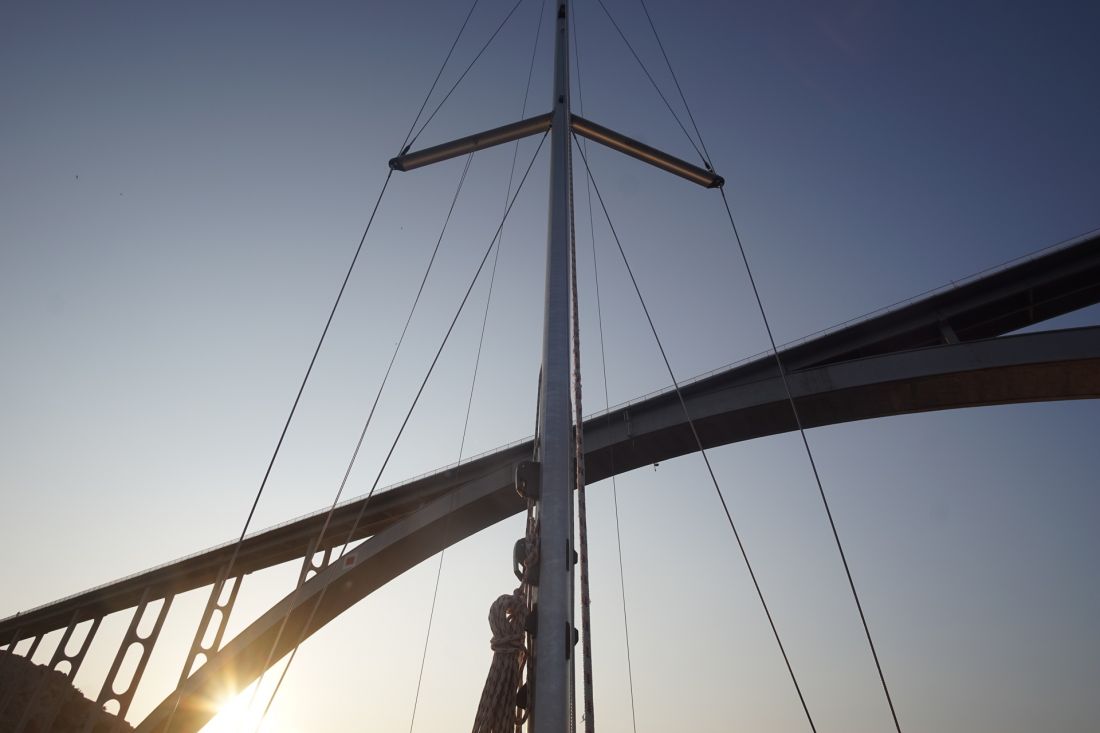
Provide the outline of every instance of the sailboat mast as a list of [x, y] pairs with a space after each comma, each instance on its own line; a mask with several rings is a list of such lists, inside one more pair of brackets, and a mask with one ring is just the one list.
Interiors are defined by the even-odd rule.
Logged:
[[540, 492], [537, 509], [540, 526], [539, 579], [537, 590], [537, 614], [531, 730], [540, 733], [565, 733], [570, 727], [573, 680], [572, 657], [574, 637], [573, 459], [570, 384], [570, 290], [569, 259], [573, 225], [570, 129], [569, 34], [569, 0], [558, 0], [555, 27], [555, 63], [551, 131], [549, 206], [542, 370], [540, 379], [539, 430]]

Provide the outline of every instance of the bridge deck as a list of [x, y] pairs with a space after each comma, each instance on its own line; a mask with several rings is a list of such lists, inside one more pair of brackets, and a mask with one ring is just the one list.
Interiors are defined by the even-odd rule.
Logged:
[[[1100, 233], [1094, 233], [1066, 245], [783, 348], [783, 361], [795, 382], [799, 373], [822, 375], [822, 367], [945, 344], [993, 338], [1100, 302]], [[154, 598], [212, 584], [232, 553], [231, 542], [0, 620], [0, 644], [15, 635], [26, 638], [66, 626], [77, 608], [84, 617], [104, 615], [136, 605], [147, 588]], [[672, 428], [644, 441], [631, 440], [630, 448], [612, 445], [612, 435], [642, 433], [646, 422], [676, 406], [672, 393], [666, 391], [585, 420], [588, 475], [592, 481], [610, 475], [612, 461], [618, 472], [693, 450], [694, 446], [681, 446]], [[532, 453], [529, 440], [396, 486], [372, 497], [352, 540], [371, 536], [414, 512], [455, 487], [495, 474]], [[321, 528], [324, 510], [246, 537], [233, 572], [246, 574], [303, 556]], [[776, 379], [777, 371], [773, 357], [764, 354], [685, 385], [685, 394], [694, 405], [706, 405], [732, 392]], [[719, 433], [705, 437], [707, 444], [716, 445], [791, 429], [789, 413], [774, 407], [783, 401], [765, 400], [773, 412], [755, 408], [753, 428], [713, 425]], [[337, 509], [325, 545], [342, 544], [365, 500], [350, 500]], [[808, 426], [840, 421], [815, 417], [815, 408], [808, 403], [805, 412]], [[864, 415], [854, 408], [845, 420], [885, 413], [868, 405]], [[1078, 368], [1095, 375], [1097, 364], [1084, 359]], [[1088, 386], [1079, 380], [1077, 396], [1091, 396]], [[1031, 399], [1044, 399], [1041, 390]]]

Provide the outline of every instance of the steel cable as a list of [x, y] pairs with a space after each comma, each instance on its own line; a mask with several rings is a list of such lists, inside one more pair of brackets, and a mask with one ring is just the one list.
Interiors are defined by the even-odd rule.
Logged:
[[413, 145], [419, 137], [467, 75], [496, 37], [524, 0], [518, 0], [496, 28], [471, 61], [421, 126], [404, 147], [403, 152]]
[[441, 65], [405, 136], [400, 148], [401, 153], [407, 150], [407, 146], [411, 145], [410, 138], [419, 120], [447, 65], [479, 1], [473, 0], [464, 20]]
[[[498, 237], [492, 265], [473, 371], [464, 420], [457, 465], [462, 462], [482, 351], [499, 258], [503, 243], [503, 227]], [[446, 548], [440, 552], [429, 615], [418, 675], [409, 728], [410, 733], [414, 730], [416, 716], [438, 595]], [[545, 12], [546, 0], [542, 0], [540, 7], [520, 116], [522, 120], [526, 113], [538, 44]], [[513, 155], [504, 201], [505, 209], [511, 196], [519, 149], [519, 140], [514, 144]]]
[[[349, 266], [299, 387], [264, 474], [228, 563], [224, 577], [228, 580], [231, 576], [241, 547], [258, 505], [299, 403], [352, 273], [362, 251], [366, 239], [393, 174], [392, 168], [387, 174]], [[479, 0], [474, 0], [421, 105], [409, 128], [401, 147], [406, 145], [465, 29]], [[165, 724], [165, 732], [169, 731], [182, 696], [181, 689]]]
[[694, 140], [653, 77], [616, 21], [602, 0], [596, 0], [624, 43], [663, 102], [687, 139], [707, 168], [710, 169], [710, 164], [700, 147]]
[[671, 76], [687, 115], [702, 149], [704, 164], [708, 170], [713, 170], [710, 159], [710, 155], [690, 107], [687, 102], [685, 95], [663, 44], [644, 0], [639, 0], [643, 10]]
[[[412, 710], [410, 717], [409, 733], [413, 732], [414, 727], [427, 655], [436, 606], [445, 553], [444, 549], [440, 554], [437, 566], [432, 598], [420, 663]], [[448, 514], [448, 525], [450, 518]]]
[[735, 539], [759, 600], [764, 611], [811, 730], [816, 733], [816, 727], [786, 650], [783, 644], [773, 617], [751, 563], [748, 554], [721, 490], [717, 478], [682, 394], [681, 390], [640, 289], [625, 253], [597, 184], [593, 176], [584, 152], [578, 148], [587, 172], [610, 229], [660, 352], [680, 404], [699, 452], [703, 459], [712, 483]]
[[[223, 577], [227, 580], [231, 578], [240, 550], [273, 468], [319, 354], [358, 259], [394, 171], [390, 170], [387, 174], [362, 235], [348, 268], [303, 377], [270, 459], [239, 536], [235, 544]], [[182, 683], [165, 726], [165, 732], [169, 732], [183, 693]], [[220, 586], [216, 591], [221, 592]]]
[[781, 359], [753, 276], [724, 191], [722, 186], [721, 191], [722, 198], [733, 232], [740, 253], [766, 330], [787, 399], [791, 407], [793, 416], [815, 479], [834, 539], [869, 646], [897, 733], [902, 733], [893, 701], [875, 645], [873, 641], [867, 620], [832, 513], [802, 421], [791, 391], [787, 375]]
[[[801, 438], [830, 527], [875, 665], [896, 732], [901, 733], [900, 723], [884, 672], [854, 580], [823, 485], [797, 406], [791, 392], [787, 376], [742, 242], [723, 186], [720, 190], [724, 206], [757, 303], [760, 315], [766, 330], [788, 401]], [[639, 0], [688, 115], [704, 151], [706, 146], [661, 39], [644, 0]], [[712, 165], [707, 161], [708, 169]]]
[[[507, 218], [544, 144], [548, 133], [544, 133], [518, 185], [517, 189], [480, 262], [434, 357], [379, 469], [370, 490], [365, 498], [344, 542], [335, 563], [346, 554], [348, 546], [353, 539], [366, 509], [378, 486], [383, 474], [444, 349], [497, 240]], [[260, 719], [261, 725], [284, 680], [287, 672], [325, 596], [327, 586], [320, 590], [298, 638], [292, 648], [288, 662], [282, 672]]]
[[[612, 471], [612, 491], [617, 559], [620, 577], [620, 591], [628, 677], [628, 687], [632, 719], [632, 729], [636, 733], [637, 725], [626, 595], [622, 553], [621, 532], [617, 493], [617, 478], [613, 471], [614, 461], [613, 455], [611, 459]], [[590, 242], [592, 251], [596, 306], [599, 335], [602, 380], [605, 408], [610, 407], [601, 299], [595, 240], [591, 182], [586, 175], [585, 179]], [[576, 12], [572, 16], [574, 42], [573, 46], [576, 70], [578, 101], [579, 112], [584, 115], [581, 66], [579, 50], [579, 37], [576, 27]], [[587, 150], [587, 141], [583, 139], [578, 143]]]
[[[237, 558], [240, 547], [254, 514], [303, 392], [349, 280], [360, 255], [366, 239], [384, 194], [392, 177], [393, 171], [389, 170], [344, 278], [312, 356], [272, 455], [264, 474], [260, 487], [248, 514], [246, 521], [228, 564], [231, 572]], [[474, 0], [419, 109], [405, 137], [402, 148], [409, 143], [409, 139], [462, 35], [479, 0]]]
[[[400, 335], [396, 343], [347, 466], [321, 527], [315, 547], [319, 550], [324, 548], [324, 540], [336, 509], [342, 496], [363, 445], [377, 407], [423, 293], [468, 173], [473, 156], [472, 152], [467, 156], [446, 216]], [[249, 704], [250, 709], [257, 695], [266, 670], [272, 662], [272, 656], [280, 641], [288, 619], [286, 616], [283, 621], [270, 649], [258, 682], [253, 689], [252, 698]], [[300, 583], [295, 592], [297, 594], [301, 592], [302, 585]]]

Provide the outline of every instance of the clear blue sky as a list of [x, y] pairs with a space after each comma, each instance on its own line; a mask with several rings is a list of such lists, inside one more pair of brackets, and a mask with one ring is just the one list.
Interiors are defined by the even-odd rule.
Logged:
[[[213, 3], [7, 4], [0, 12], [0, 403], [0, 491], [3, 509], [2, 616], [232, 538], [238, 533], [312, 348], [387, 168], [468, 6], [427, 0], [403, 3], [268, 4], [246, 8]], [[788, 341], [1100, 226], [1100, 59], [1097, 3], [652, 2], [650, 7], [728, 192], [778, 339]], [[1093, 731], [1100, 727], [1100, 574], [1098, 406], [1085, 402], [976, 409], [816, 429], [810, 434], [906, 731]], [[639, 730], [807, 730], [697, 455], [623, 475], [618, 482]], [[885, 731], [890, 722], [805, 459], [791, 435], [715, 450], [714, 462], [822, 731]], [[457, 161], [395, 177], [253, 525], [275, 524], [330, 502], [430, 253], [462, 167]], [[763, 350], [765, 337], [717, 195], [596, 149], [591, 162], [679, 376], [688, 377]], [[272, 731], [407, 730], [436, 567], [433, 559], [358, 605], [305, 645], [272, 711]], [[545, 161], [539, 162], [506, 227], [465, 451], [466, 456], [531, 433], [540, 336], [546, 210]], [[522, 525], [508, 520], [447, 552], [416, 730], [452, 730], [471, 721], [489, 658], [488, 603], [511, 588], [510, 548]], [[511, 147], [479, 153], [348, 492], [365, 493], [503, 207]], [[693, 151], [594, 1], [576, 0], [584, 115], [689, 159]], [[482, 280], [382, 481], [384, 485], [457, 460], [486, 284]], [[419, 141], [427, 145], [517, 118], [520, 111], [539, 3], [527, 0]], [[591, 488], [597, 711], [601, 731], [631, 730], [610, 485]], [[611, 403], [667, 385], [668, 379], [605, 229], [596, 223]], [[136, 721], [173, 683], [203, 599], [201, 592], [178, 598], [131, 713]], [[577, 189], [586, 410], [604, 406], [584, 191]], [[605, 0], [668, 95], [674, 92], [637, 0]], [[296, 567], [248, 578], [231, 633], [289, 590]], [[443, 80], [453, 80], [513, 2], [482, 0]], [[108, 618], [77, 683], [92, 696], [129, 619]], [[543, 29], [528, 114], [549, 108], [550, 47]], [[1097, 324], [1095, 307], [1052, 326]]]

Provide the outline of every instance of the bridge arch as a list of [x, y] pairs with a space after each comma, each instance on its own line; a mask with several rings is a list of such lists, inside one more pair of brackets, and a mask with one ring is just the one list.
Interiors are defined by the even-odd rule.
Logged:
[[[161, 731], [179, 698], [172, 729], [197, 730], [217, 713], [213, 700], [220, 700], [228, 688], [242, 689], [259, 676], [268, 660], [280, 660], [299, 639], [305, 639], [370, 593], [440, 550], [526, 508], [511, 486], [514, 463], [532, 454], [530, 442], [501, 450], [482, 460], [478, 475], [462, 477], [420, 508], [392, 522], [276, 604], [231, 641], [151, 712], [137, 730]], [[1100, 326], [1011, 336], [890, 353], [802, 369], [787, 375], [806, 428], [885, 416], [978, 406], [1100, 397]], [[675, 392], [666, 392], [588, 419], [585, 424], [586, 473], [591, 483], [645, 465], [694, 452], [697, 448]], [[714, 447], [793, 430], [795, 426], [777, 370], [729, 370], [685, 386], [682, 394], [705, 447]]]

